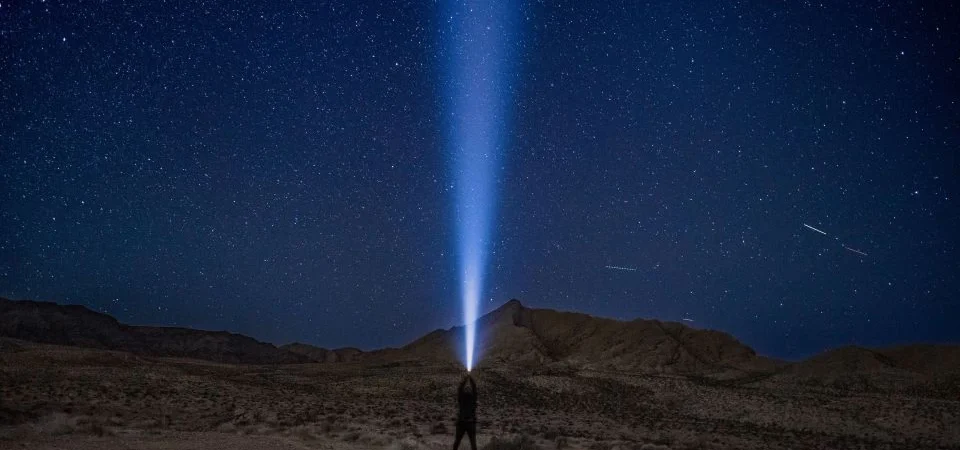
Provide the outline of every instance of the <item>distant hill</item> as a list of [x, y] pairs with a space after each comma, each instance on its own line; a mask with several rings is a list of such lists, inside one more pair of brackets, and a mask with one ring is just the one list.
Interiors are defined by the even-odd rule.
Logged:
[[787, 367], [767, 380], [768, 383], [813, 385], [848, 390], [881, 391], [904, 391], [918, 393], [935, 391], [940, 392], [949, 391], [960, 393], [960, 346], [945, 345], [914, 344], [903, 346], [877, 349], [849, 346], [829, 350]]
[[[757, 355], [754, 350], [728, 334], [719, 331], [696, 329], [680, 323], [649, 320], [618, 321], [579, 313], [527, 308], [515, 299], [477, 320], [477, 326], [482, 358], [480, 365], [551, 366], [573, 369], [602, 370], [641, 373], [660, 373], [724, 378], [765, 379], [772, 383], [799, 383], [850, 388], [859, 386], [885, 390], [900, 388], [941, 391], [952, 386], [960, 386], [960, 346], [918, 344], [878, 349], [847, 347], [827, 351], [795, 364]], [[432, 332], [394, 352], [382, 354], [380, 358], [448, 361], [455, 361], [463, 327]]]
[[279, 349], [271, 344], [260, 342], [246, 336], [220, 331], [204, 331], [185, 328], [133, 326], [122, 324], [109, 315], [98, 313], [78, 305], [59, 305], [51, 302], [15, 301], [0, 298], [0, 336], [41, 343], [125, 351], [143, 355], [192, 358], [229, 363], [256, 364], [279, 364], [309, 362], [309, 357]]
[[350, 347], [337, 349], [327, 349], [297, 342], [280, 346], [281, 349], [294, 353], [302, 355], [313, 361], [323, 363], [356, 362], [361, 361], [366, 353], [359, 349]]
[[[761, 356], [727, 333], [693, 328], [681, 323], [646, 320], [620, 321], [571, 312], [527, 308], [514, 299], [477, 320], [479, 366], [503, 366], [683, 375], [735, 380], [739, 383], [798, 384], [848, 389], [952, 392], [960, 388], [960, 346], [919, 344], [879, 349], [846, 347], [830, 350], [793, 364]], [[130, 326], [81, 306], [29, 301], [13, 301], [0, 298], [0, 336], [35, 342], [125, 351], [143, 355], [183, 357], [230, 363], [255, 364], [321, 363], [422, 364], [457, 364], [463, 327], [435, 330], [405, 346], [367, 352], [354, 348], [326, 349], [296, 342], [279, 347], [237, 334], [169, 327]]]
[[[683, 324], [650, 320], [618, 321], [578, 313], [526, 308], [517, 299], [511, 301], [479, 319], [477, 326], [482, 358], [481, 364], [505, 364], [534, 366], [553, 365], [573, 368], [635, 372], [707, 375], [732, 375], [775, 370], [784, 363], [756, 355], [753, 350], [726, 333], [691, 328]], [[419, 358], [453, 359], [462, 326], [448, 330], [437, 330], [401, 349], [401, 355]]]

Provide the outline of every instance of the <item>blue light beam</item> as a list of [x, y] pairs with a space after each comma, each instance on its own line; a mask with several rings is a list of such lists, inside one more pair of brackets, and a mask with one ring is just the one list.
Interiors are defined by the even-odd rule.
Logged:
[[481, 295], [484, 284], [491, 242], [491, 229], [495, 218], [496, 184], [504, 143], [504, 132], [509, 102], [512, 98], [511, 86], [513, 67], [514, 33], [520, 5], [516, 2], [488, 0], [452, 1], [444, 2], [441, 35], [444, 52], [442, 89], [445, 112], [445, 137], [454, 176], [454, 211], [457, 233], [457, 261], [465, 332], [462, 357], [467, 370], [472, 370], [476, 358], [476, 323]]

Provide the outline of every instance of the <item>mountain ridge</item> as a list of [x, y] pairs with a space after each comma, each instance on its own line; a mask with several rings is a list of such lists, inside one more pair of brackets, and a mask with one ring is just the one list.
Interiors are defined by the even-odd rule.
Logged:
[[228, 363], [253, 364], [280, 364], [310, 362], [305, 356], [279, 349], [271, 344], [261, 342], [244, 335], [223, 331], [209, 331], [180, 327], [139, 326], [123, 324], [112, 316], [91, 310], [81, 305], [61, 305], [56, 303], [27, 300], [16, 301], [0, 298], [0, 336], [41, 343], [123, 351], [142, 355], [168, 357], [183, 357]]
[[[921, 384], [932, 380], [939, 383], [960, 380], [960, 346], [941, 344], [912, 344], [881, 348], [846, 346], [830, 349], [794, 363], [762, 356], [726, 332], [696, 328], [682, 323], [640, 318], [623, 321], [568, 311], [528, 308], [514, 298], [477, 320], [479, 366], [513, 366], [523, 368], [557, 368], [641, 373], [686, 375], [719, 379], [751, 379], [830, 386], [891, 387]], [[328, 349], [298, 342], [277, 346], [235, 333], [184, 328], [125, 325], [111, 316], [77, 305], [62, 305], [50, 302], [16, 301], [0, 298], [0, 336], [42, 343], [125, 351], [142, 355], [183, 357], [238, 364], [353, 363], [397, 364], [402, 362], [459, 364], [458, 353], [464, 326], [436, 329], [399, 348], [389, 348], [366, 351], [351, 347]]]

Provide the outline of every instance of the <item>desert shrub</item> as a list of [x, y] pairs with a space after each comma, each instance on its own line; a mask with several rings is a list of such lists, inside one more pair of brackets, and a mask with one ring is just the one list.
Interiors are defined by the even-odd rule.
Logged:
[[590, 450], [610, 450], [613, 448], [613, 444], [606, 442], [594, 442], [588, 447], [589, 449]]
[[422, 450], [424, 447], [414, 440], [409, 438], [405, 438], [397, 441], [394, 441], [389, 448], [389, 450]]
[[638, 444], [634, 446], [634, 450], [671, 450], [669, 446], [651, 443], [645, 443], [643, 444]]
[[692, 434], [686, 434], [679, 436], [677, 440], [673, 444], [675, 448], [686, 449], [702, 449], [707, 441], [706, 435], [690, 433]]
[[494, 436], [482, 450], [540, 450], [540, 448], [533, 439], [525, 435], [520, 435], [511, 439]]
[[335, 432], [342, 428], [333, 421], [328, 421], [321, 422], [320, 426], [321, 432], [325, 434], [330, 434]]
[[53, 413], [40, 419], [35, 426], [38, 433], [52, 435], [62, 435], [72, 433], [75, 429], [75, 423], [67, 414], [61, 413]]
[[290, 430], [291, 434], [302, 440], [307, 441], [311, 441], [317, 438], [316, 437], [309, 428], [305, 426], [300, 425], [294, 427]]
[[431, 428], [430, 433], [436, 435], [443, 434], [447, 434], [448, 431], [446, 425], [442, 422], [436, 422]]
[[674, 411], [679, 410], [683, 402], [682, 398], [675, 393], [669, 392], [664, 392], [659, 395], [657, 399], [663, 406], [665, 408], [670, 411]]
[[569, 448], [570, 444], [569, 443], [569, 439], [565, 436], [559, 436], [558, 438], [557, 436], [555, 443], [558, 450]]
[[655, 445], [660, 445], [664, 447], [669, 448], [669, 444], [671, 443], [671, 439], [666, 435], [662, 433], [658, 432], [654, 432], [649, 436], [649, 440]]
[[87, 416], [69, 416], [68, 414], [57, 412], [43, 417], [34, 425], [34, 429], [37, 433], [49, 435], [63, 435], [75, 433], [84, 433], [99, 436], [106, 436], [113, 435], [113, 432], [102, 423], [94, 420]]
[[343, 438], [344, 441], [353, 442], [358, 441], [360, 438], [360, 433], [356, 431], [354, 431], [346, 434]]
[[92, 434], [100, 437], [107, 436], [112, 436], [113, 434], [111, 430], [105, 427], [100, 423], [94, 422], [89, 425], [88, 431]]
[[383, 436], [376, 434], [367, 433], [363, 433], [360, 437], [359, 442], [365, 444], [375, 447], [383, 447], [390, 441]]

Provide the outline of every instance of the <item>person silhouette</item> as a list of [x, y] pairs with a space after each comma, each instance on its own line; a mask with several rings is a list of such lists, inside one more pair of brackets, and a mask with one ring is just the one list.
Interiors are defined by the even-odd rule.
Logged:
[[453, 449], [457, 450], [464, 435], [467, 434], [469, 438], [472, 450], [476, 450], [476, 421], [477, 389], [476, 384], [471, 375], [467, 373], [459, 385], [457, 396], [459, 407], [456, 429], [456, 435]]

